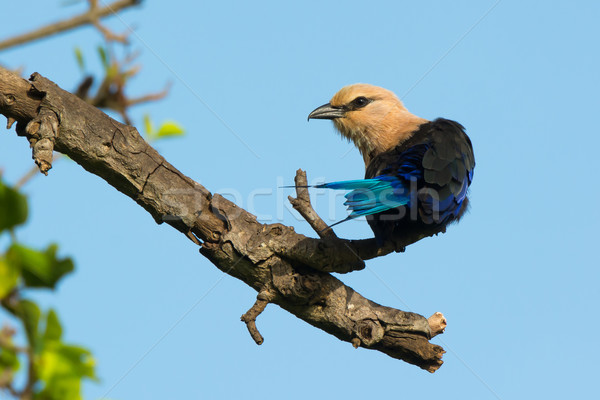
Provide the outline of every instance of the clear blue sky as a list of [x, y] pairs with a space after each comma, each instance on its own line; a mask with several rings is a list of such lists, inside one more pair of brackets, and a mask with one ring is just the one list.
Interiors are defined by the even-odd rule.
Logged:
[[[158, 226], [142, 208], [72, 162], [59, 161], [47, 178], [39, 177], [26, 187], [32, 206], [31, 222], [18, 235], [24, 242], [40, 246], [58, 240], [62, 253], [76, 259], [77, 272], [64, 280], [57, 292], [41, 296], [46, 306], [56, 306], [66, 326], [66, 339], [89, 346], [97, 358], [100, 383], [85, 385], [86, 399], [118, 399], [341, 398], [552, 399], [593, 397], [597, 392], [598, 348], [594, 335], [600, 328], [595, 314], [600, 298], [597, 254], [599, 139], [598, 123], [600, 3], [596, 1], [437, 1], [235, 2], [149, 2], [106, 23], [117, 31], [136, 26], [132, 49], [141, 51], [143, 69], [130, 88], [132, 96], [157, 90], [170, 80], [174, 89], [165, 101], [134, 109], [136, 124], [146, 112], [157, 121], [176, 119], [188, 129], [186, 138], [157, 143], [159, 150], [172, 164], [213, 191], [227, 194], [268, 221], [280, 220], [311, 236], [310, 228], [289, 211], [276, 187], [291, 183], [297, 167], [307, 169], [310, 179], [357, 179], [365, 172], [359, 153], [336, 135], [329, 121], [306, 121], [307, 114], [347, 83], [368, 82], [396, 91], [411, 111], [425, 118], [448, 117], [464, 124], [474, 144], [477, 166], [471, 191], [472, 211], [446, 234], [411, 246], [407, 252], [369, 261], [366, 269], [340, 278], [371, 300], [427, 315], [440, 310], [449, 320], [447, 332], [433, 341], [446, 347], [445, 365], [434, 375], [376, 352], [353, 348], [271, 305], [257, 322], [266, 342], [256, 347], [239, 318], [254, 302], [255, 291], [221, 272], [199, 255], [195, 246], [168, 226]], [[0, 63], [44, 74], [66, 89], [73, 89], [81, 78], [72, 53], [75, 45], [83, 48], [90, 72], [100, 70], [94, 48], [102, 41], [92, 28], [87, 28], [1, 53]], [[28, 1], [3, 3], [3, 18], [0, 37], [10, 36], [79, 11], [83, 5], [61, 7], [58, 1]], [[8, 180], [13, 182], [32, 166], [26, 141], [7, 131], [0, 136], [0, 163]], [[321, 215], [344, 216], [341, 200], [320, 195], [316, 204]], [[360, 238], [372, 235], [364, 220], [342, 224], [337, 231], [344, 237]]]

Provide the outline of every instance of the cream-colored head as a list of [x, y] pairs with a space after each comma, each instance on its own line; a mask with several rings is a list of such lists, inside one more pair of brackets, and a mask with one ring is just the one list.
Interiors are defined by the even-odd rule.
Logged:
[[394, 93], [381, 87], [360, 83], [344, 87], [334, 95], [330, 102], [316, 109], [309, 115], [309, 119], [332, 119], [336, 128], [342, 136], [354, 142], [364, 158], [366, 165], [376, 155], [391, 149], [411, 137], [420, 125], [428, 121], [410, 113]]

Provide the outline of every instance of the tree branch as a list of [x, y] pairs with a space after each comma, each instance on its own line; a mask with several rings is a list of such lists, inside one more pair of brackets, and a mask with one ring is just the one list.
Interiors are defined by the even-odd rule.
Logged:
[[261, 345], [264, 340], [262, 336], [256, 327], [256, 318], [263, 312], [273, 296], [269, 291], [263, 290], [257, 295], [257, 299], [253, 306], [243, 315], [242, 314], [241, 320], [245, 323], [250, 334], [253, 339], [257, 345]]
[[301, 215], [309, 224], [321, 238], [337, 238], [336, 234], [333, 231], [319, 216], [313, 208], [311, 202], [308, 190], [308, 186], [306, 172], [300, 169], [297, 169], [295, 180], [297, 196], [296, 198], [289, 196], [288, 198], [294, 209], [300, 213]]
[[[144, 141], [135, 128], [121, 124], [38, 74], [33, 74], [29, 82], [0, 67], [0, 113], [18, 121], [17, 132], [31, 140], [38, 140], [33, 133], [40, 130], [53, 131], [53, 119], [47, 116], [55, 115], [58, 122], [58, 134], [53, 136], [55, 149], [67, 155], [88, 171], [101, 177], [118, 190], [130, 197], [151, 214], [157, 223], [166, 223], [201, 245], [200, 252], [222, 271], [245, 282], [259, 292], [267, 289], [270, 294], [268, 301], [279, 306], [312, 325], [356, 346], [376, 350], [434, 372], [442, 365], [443, 348], [428, 342], [433, 333], [428, 320], [420, 315], [379, 305], [365, 298], [333, 276], [322, 271], [336, 266], [342, 270], [350, 264], [364, 263], [360, 258], [370, 258], [386, 253], [374, 245], [374, 241], [351, 241], [333, 238], [321, 239], [308, 238], [281, 224], [262, 224], [257, 222], [256, 217], [217, 194], [212, 193], [177, 170]], [[262, 307], [262, 302], [248, 316], [255, 317]]]
[[112, 15], [123, 9], [140, 4], [142, 0], [118, 0], [113, 3], [102, 8], [90, 7], [90, 9], [84, 13], [66, 20], [51, 24], [40, 28], [33, 31], [0, 41], [0, 50], [2, 50], [56, 34], [87, 24], [99, 24], [99, 19]]
[[135, 98], [131, 99], [127, 99], [126, 105], [128, 107], [141, 104], [143, 103], [157, 101], [162, 99], [166, 97], [169, 92], [171, 87], [171, 83], [168, 83], [162, 91], [145, 95]]

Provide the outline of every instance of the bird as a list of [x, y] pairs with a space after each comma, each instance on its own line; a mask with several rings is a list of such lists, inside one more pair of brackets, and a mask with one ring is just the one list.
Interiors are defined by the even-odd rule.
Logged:
[[[359, 83], [346, 86], [339, 90], [329, 102], [315, 109], [308, 115], [308, 119], [330, 119], [341, 136], [353, 142], [364, 159], [366, 176], [362, 179], [324, 183], [313, 187], [348, 191], [345, 204], [350, 213], [347, 218], [332, 225], [365, 216], [379, 246], [383, 246], [386, 242], [399, 243], [401, 239], [410, 235], [431, 236], [446, 232], [447, 225], [459, 221], [468, 209], [469, 203], [467, 193], [473, 179], [475, 162], [472, 144], [462, 125], [452, 120], [441, 118], [429, 120], [417, 116], [408, 111], [399, 98], [391, 91], [374, 85]], [[396, 251], [404, 251], [403, 245], [399, 245]]]

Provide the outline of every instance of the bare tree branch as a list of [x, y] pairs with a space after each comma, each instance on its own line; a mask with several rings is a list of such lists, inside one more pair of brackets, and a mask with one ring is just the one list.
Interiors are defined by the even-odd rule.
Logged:
[[262, 336], [256, 327], [256, 318], [263, 312], [273, 296], [268, 290], [261, 290], [257, 296], [257, 299], [253, 306], [243, 315], [242, 314], [241, 320], [245, 323], [250, 334], [253, 339], [257, 345], [261, 345], [264, 340]]
[[308, 186], [306, 172], [300, 169], [297, 169], [295, 180], [297, 196], [296, 198], [289, 196], [288, 198], [295, 210], [299, 212], [302, 216], [321, 238], [337, 238], [336, 234], [333, 231], [319, 216], [312, 207], [308, 190]]
[[[92, 5], [89, 10], [84, 13], [66, 20], [48, 25], [27, 33], [0, 41], [0, 50], [2, 50], [43, 38], [75, 28], [87, 24], [92, 24], [99, 25], [99, 19], [112, 15], [123, 9], [140, 4], [142, 0], [118, 0], [113, 3], [102, 8], [97, 8]], [[106, 36], [106, 31], [100, 31]]]
[[127, 99], [127, 107], [138, 105], [143, 103], [157, 101], [162, 99], [166, 97], [170, 90], [172, 85], [171, 83], [167, 83], [164, 89], [160, 92], [152, 93], [146, 95], [131, 99]]
[[[157, 223], [166, 223], [179, 231], [195, 243], [201, 243], [200, 252], [222, 271], [243, 281], [258, 292], [268, 290], [270, 303], [276, 304], [312, 325], [356, 346], [376, 350], [434, 372], [442, 365], [443, 348], [428, 342], [433, 334], [429, 321], [424, 316], [379, 305], [365, 298], [333, 276], [322, 271], [337, 269], [347, 271], [364, 262], [359, 258], [371, 258], [393, 250], [376, 248], [374, 241], [350, 241], [336, 238], [314, 239], [308, 238], [281, 224], [260, 224], [256, 217], [217, 194], [212, 193], [180, 172], [144, 141], [135, 128], [121, 124], [38, 74], [33, 74], [29, 82], [0, 67], [0, 113], [18, 121], [17, 133], [38, 142], [44, 137], [33, 133], [44, 132], [53, 139], [54, 149], [67, 155], [88, 171], [101, 177], [118, 190], [130, 197], [151, 214]], [[254, 320], [265, 303], [261, 303], [249, 311], [248, 321]], [[54, 129], [54, 120], [58, 121], [58, 130]], [[407, 243], [416, 239], [407, 237]]]

